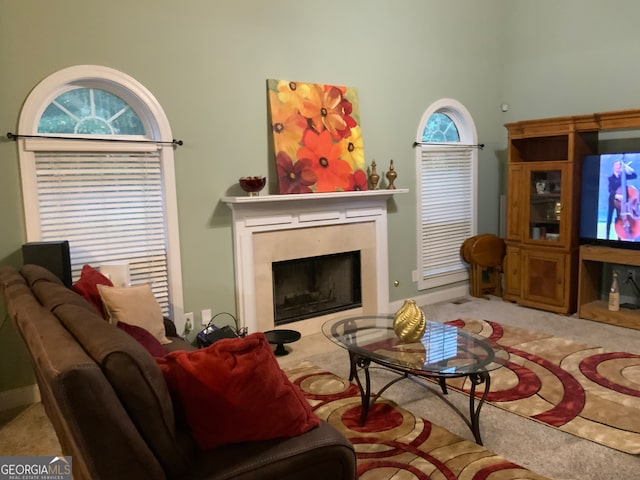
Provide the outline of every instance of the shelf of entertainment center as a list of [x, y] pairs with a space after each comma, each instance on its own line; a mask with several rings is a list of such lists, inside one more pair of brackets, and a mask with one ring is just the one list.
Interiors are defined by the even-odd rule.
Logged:
[[608, 302], [602, 299], [603, 265], [608, 264], [613, 264], [640, 267], [640, 251], [636, 250], [590, 245], [581, 245], [580, 250], [578, 297], [578, 317], [596, 321], [640, 330], [640, 310], [624, 308], [621, 307], [619, 311], [609, 311]]

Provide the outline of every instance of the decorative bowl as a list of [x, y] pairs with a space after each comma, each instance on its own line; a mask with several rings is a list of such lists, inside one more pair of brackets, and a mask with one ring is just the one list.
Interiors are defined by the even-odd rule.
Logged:
[[251, 196], [257, 196], [264, 187], [266, 183], [266, 176], [249, 176], [247, 177], [241, 177], [239, 180], [239, 184], [241, 188]]

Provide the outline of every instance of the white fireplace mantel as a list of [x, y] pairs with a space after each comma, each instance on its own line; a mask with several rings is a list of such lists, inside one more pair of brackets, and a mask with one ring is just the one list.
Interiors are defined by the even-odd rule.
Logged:
[[[222, 201], [228, 205], [232, 212], [234, 247], [234, 260], [237, 312], [240, 323], [250, 331], [265, 330], [265, 325], [258, 322], [258, 317], [273, 316], [273, 312], [263, 312], [264, 307], [258, 312], [256, 297], [256, 284], [259, 280], [256, 274], [254, 258], [255, 242], [263, 232], [287, 231], [293, 237], [293, 232], [302, 229], [366, 223], [371, 223], [375, 232], [375, 279], [370, 279], [376, 291], [371, 296], [375, 304], [368, 307], [371, 313], [387, 311], [389, 302], [388, 268], [387, 217], [387, 200], [398, 194], [408, 193], [408, 189], [393, 189], [350, 192], [222, 197]], [[318, 238], [316, 243], [322, 243], [322, 239]]]

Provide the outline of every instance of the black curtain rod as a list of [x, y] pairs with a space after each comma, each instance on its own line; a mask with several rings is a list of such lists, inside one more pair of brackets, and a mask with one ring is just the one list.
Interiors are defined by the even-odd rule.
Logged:
[[174, 139], [171, 141], [139, 140], [112, 139], [106, 138], [76, 137], [55, 136], [45, 135], [33, 135], [15, 134], [8, 132], [6, 136], [10, 140], [16, 140], [20, 138], [42, 138], [62, 140], [80, 140], [87, 141], [114, 142], [137, 143], [151, 143], [161, 145], [167, 145], [182, 146], [184, 141]]
[[448, 144], [437, 142], [414, 142], [412, 146], [413, 146], [414, 149], [416, 146], [425, 145], [429, 145], [455, 148], [456, 147], [468, 147], [482, 149], [484, 148], [485, 144], [477, 144], [473, 145], [467, 144]]

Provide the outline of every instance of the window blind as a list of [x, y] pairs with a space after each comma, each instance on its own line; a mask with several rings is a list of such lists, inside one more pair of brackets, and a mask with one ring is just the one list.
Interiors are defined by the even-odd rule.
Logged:
[[473, 224], [474, 194], [473, 156], [470, 148], [449, 146], [445, 148], [428, 146], [421, 147], [419, 176], [420, 186], [419, 216], [420, 222], [420, 245], [419, 288], [430, 288], [468, 279], [467, 269], [460, 256], [460, 247], [464, 241], [472, 235]]
[[155, 152], [106, 154], [60, 153], [36, 152], [36, 179], [42, 241], [69, 240], [73, 278], [77, 279], [84, 264], [96, 265], [109, 262], [128, 262], [130, 267], [131, 285], [149, 283], [165, 315], [169, 315], [169, 295], [166, 222], [162, 172], [159, 154]]

